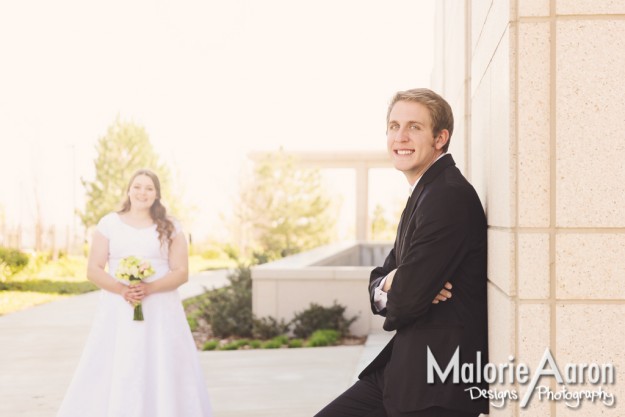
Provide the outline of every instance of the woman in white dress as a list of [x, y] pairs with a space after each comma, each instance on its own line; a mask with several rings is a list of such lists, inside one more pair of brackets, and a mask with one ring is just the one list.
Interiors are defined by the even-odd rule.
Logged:
[[[209, 417], [211, 414], [207, 391], [195, 346], [178, 293], [177, 288], [188, 280], [188, 250], [186, 240], [178, 223], [167, 216], [165, 207], [161, 203], [160, 183], [157, 176], [149, 170], [140, 170], [132, 176], [128, 186], [126, 199], [120, 211], [107, 214], [100, 220], [94, 233], [89, 257], [87, 277], [102, 289], [99, 308], [78, 367], [59, 411], [58, 417]], [[113, 277], [121, 259], [131, 255], [150, 262], [156, 272], [143, 282], [132, 286]], [[144, 321], [133, 321], [133, 307], [139, 301], [142, 305]]]

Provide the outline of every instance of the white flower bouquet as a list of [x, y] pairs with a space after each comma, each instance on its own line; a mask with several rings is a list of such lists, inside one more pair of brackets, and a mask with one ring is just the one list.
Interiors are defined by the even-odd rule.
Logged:
[[[155, 271], [149, 262], [133, 256], [129, 256], [121, 260], [116, 271], [115, 276], [119, 279], [128, 282], [130, 286], [134, 285], [135, 283], [140, 282], [153, 275]], [[144, 320], [141, 302], [135, 304], [133, 321], [142, 321]]]

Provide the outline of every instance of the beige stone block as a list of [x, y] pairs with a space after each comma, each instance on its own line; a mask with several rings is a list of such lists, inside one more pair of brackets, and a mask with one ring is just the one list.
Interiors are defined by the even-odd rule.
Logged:
[[548, 22], [519, 23], [518, 62], [518, 99], [517, 103], [518, 121], [518, 194], [519, 226], [530, 227], [548, 227], [550, 216], [550, 69], [550, 31]]
[[546, 417], [551, 416], [551, 404], [546, 401], [538, 401], [537, 398], [533, 398], [524, 408], [519, 407], [522, 400], [526, 392], [526, 385], [517, 390], [520, 394], [518, 402], [519, 414], [517, 414], [521, 417], [538, 417], [536, 416]]
[[[604, 417], [623, 417], [623, 411], [619, 402], [622, 397], [618, 395], [616, 407], [607, 407], [597, 400], [593, 403], [587, 402], [579, 408], [568, 407], [563, 402], [556, 403], [556, 413], [557, 417], [595, 417], [599, 416]], [[583, 390], [585, 391], [597, 391], [598, 387], [593, 386]], [[582, 389], [577, 388], [576, 391], [581, 391]], [[609, 392], [613, 394], [614, 390]]]
[[[454, 129], [448, 152], [452, 154], [457, 167], [468, 180], [465, 150], [465, 125], [466, 127], [465, 117], [464, 76], [460, 78], [462, 79], [454, 80], [453, 89], [448, 85], [444, 96], [452, 108], [454, 116]], [[459, 74], [464, 75], [464, 73]]]
[[472, 1], [471, 4], [471, 28], [472, 50], [474, 50], [482, 32], [484, 28], [489, 11], [492, 5], [492, 1]]
[[516, 191], [516, 155], [514, 151], [514, 144], [516, 136], [516, 131], [510, 127], [514, 125], [514, 113], [512, 109], [512, 102], [516, 101], [512, 95], [510, 71], [509, 48], [505, 45], [500, 45], [492, 60], [490, 67], [491, 79], [490, 133], [488, 137], [489, 169], [487, 176], [487, 203], [490, 207], [489, 218], [489, 224], [504, 227], [513, 227], [516, 223], [515, 199]]
[[514, 226], [515, 214], [514, 208], [515, 202], [513, 198], [515, 175], [514, 156], [512, 152], [510, 90], [509, 63], [507, 49], [503, 46], [495, 56], [491, 65], [481, 81], [473, 96], [472, 105], [472, 132], [471, 136], [472, 148], [472, 159], [478, 160], [478, 151], [487, 160], [482, 165], [486, 170], [475, 164], [471, 167], [472, 175], [472, 181], [477, 185], [478, 190], [485, 186], [485, 204], [489, 225], [508, 227]]
[[559, 304], [557, 308], [556, 320], [557, 336], [557, 348], [554, 356], [560, 368], [564, 368], [567, 363], [578, 364], [589, 364], [594, 363], [600, 365], [610, 363], [614, 366], [616, 383], [612, 385], [608, 384], [594, 385], [590, 384], [568, 385], [570, 390], [579, 391], [584, 390], [595, 391], [601, 386], [617, 398], [617, 406], [613, 408], [608, 408], [598, 401], [594, 403], [586, 402], [578, 409], [571, 409], [561, 403], [557, 404], [557, 417], [566, 416], [576, 417], [581, 416], [622, 416], [622, 401], [625, 396], [625, 349], [623, 349], [623, 324], [622, 319], [625, 315], [625, 305], [605, 304], [573, 304], [565, 305]]
[[[533, 371], [539, 362], [546, 348], [550, 347], [550, 308], [548, 304], [519, 304], [519, 311], [518, 355], [515, 364], [526, 363]], [[538, 401], [534, 398], [524, 409], [519, 406], [519, 414], [522, 416], [548, 416], [550, 413], [550, 404], [545, 402]], [[527, 392], [527, 384], [519, 385], [520, 402]]]
[[545, 233], [520, 233], [517, 235], [518, 255], [518, 285], [519, 297], [523, 299], [547, 299], [550, 295], [550, 272], [549, 261], [550, 257], [549, 248], [549, 235]]
[[488, 315], [489, 337], [489, 362], [494, 363], [508, 363], [509, 355], [514, 355], [515, 338], [515, 310], [514, 301], [490, 282], [488, 284]]
[[469, 174], [471, 183], [475, 188], [481, 200], [485, 206], [485, 210], [490, 221], [488, 194], [487, 173], [489, 169], [490, 154], [488, 146], [491, 125], [490, 120], [491, 103], [490, 96], [490, 73], [489, 71], [481, 81], [481, 85], [476, 91], [472, 98], [471, 111], [471, 133], [470, 137], [471, 143], [471, 153], [470, 170]]
[[531, 366], [538, 364], [546, 348], [550, 348], [550, 306], [545, 303], [539, 303], [535, 304], [519, 304], [519, 336], [517, 364], [521, 362], [526, 363]]
[[625, 14], [625, 3], [621, 0], [556, 0], [556, 13], [559, 14], [572, 15], [570, 14], [579, 15], [611, 14]]
[[[490, 282], [488, 284], [488, 304], [489, 348], [489, 362], [495, 364], [508, 364], [510, 355], [514, 355], [515, 337], [515, 310], [514, 301]], [[514, 403], [509, 403], [505, 408], [497, 409], [491, 405], [489, 416], [513, 416]], [[490, 389], [500, 391], [515, 389], [511, 384], [497, 384], [491, 384]]]
[[624, 279], [625, 263], [625, 234], [599, 234], [587, 233], [579, 234], [559, 233], [556, 237], [556, 297], [560, 299], [625, 299], [625, 283]]
[[559, 21], [557, 25], [557, 91], [556, 114], [557, 126], [556, 177], [557, 181], [556, 222], [559, 227], [625, 227], [623, 208], [625, 206], [625, 143], [620, 132], [625, 131], [625, 88], [620, 69], [625, 68], [625, 54], [614, 52], [625, 49], [625, 20], [601, 20], [578, 21], [572, 20]]
[[518, 15], [521, 17], [530, 17], [545, 16], [549, 16], [550, 12], [550, 0], [523, 0], [518, 2]]
[[509, 231], [489, 228], [488, 233], [488, 266], [487, 271], [489, 280], [508, 296], [515, 296], [515, 289], [514, 250], [515, 252], [513, 234]]
[[[445, 88], [445, 98], [448, 99], [453, 96], [457, 90], [456, 86], [460, 84], [464, 84], [465, 76], [465, 52], [466, 44], [464, 35], [466, 32], [465, 2], [446, 1], [443, 6], [445, 10], [444, 23], [446, 29], [441, 32], [444, 46], [444, 62], [442, 66], [443, 77]], [[459, 114], [456, 107], [451, 106], [455, 114]]]
[[[472, 14], [472, 21], [476, 22], [472, 26], [472, 41], [473, 45], [472, 62], [472, 74], [473, 80], [479, 80], [485, 72], [497, 49], [503, 46], [509, 50], [510, 37], [508, 29], [511, 13], [509, 0], [494, 0], [491, 2], [471, 2], [474, 8], [473, 11], [478, 10], [480, 14], [474, 20]], [[480, 21], [485, 6], [478, 3], [490, 3], [485, 20], [481, 25]]]

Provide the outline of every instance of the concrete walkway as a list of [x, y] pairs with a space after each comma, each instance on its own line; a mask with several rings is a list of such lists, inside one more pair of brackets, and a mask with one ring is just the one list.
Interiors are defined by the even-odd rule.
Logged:
[[[389, 338], [387, 333], [377, 332], [364, 346], [345, 346], [325, 348], [200, 352], [200, 359], [207, 382], [215, 417], [309, 417], [353, 383], [358, 372], [379, 351]], [[46, 304], [0, 317], [0, 417], [54, 417], [76, 367], [97, 308], [98, 294], [95, 292]], [[183, 299], [202, 293], [205, 288], [219, 287], [226, 283], [226, 271], [215, 271], [195, 275], [179, 290]]]

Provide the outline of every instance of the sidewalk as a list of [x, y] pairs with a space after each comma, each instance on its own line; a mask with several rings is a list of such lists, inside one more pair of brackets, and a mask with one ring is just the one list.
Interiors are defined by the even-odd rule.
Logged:
[[[377, 333], [363, 346], [345, 346], [324, 348], [199, 352], [207, 383], [215, 417], [309, 417], [351, 384], [360, 370], [379, 351], [390, 337], [384, 333]], [[54, 417], [76, 367], [96, 310], [99, 295], [95, 292], [46, 304], [0, 317], [0, 417]], [[195, 275], [179, 290], [183, 299], [202, 293], [204, 287], [217, 287], [226, 284], [225, 271], [215, 271]]]

